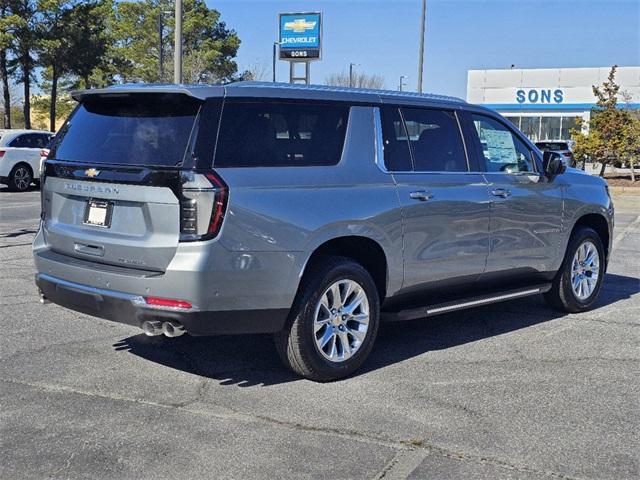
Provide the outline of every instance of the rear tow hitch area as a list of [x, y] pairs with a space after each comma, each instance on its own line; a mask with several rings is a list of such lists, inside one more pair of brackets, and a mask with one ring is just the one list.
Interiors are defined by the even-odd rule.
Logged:
[[171, 320], [172, 321], [147, 320], [142, 323], [141, 327], [144, 333], [148, 336], [158, 336], [163, 334], [167, 337], [172, 338], [178, 337], [186, 333], [184, 326], [179, 322]]

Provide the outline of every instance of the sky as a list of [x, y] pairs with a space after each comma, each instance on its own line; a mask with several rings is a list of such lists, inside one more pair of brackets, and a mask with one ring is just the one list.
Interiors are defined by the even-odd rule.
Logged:
[[[624, 66], [640, 66], [640, 0], [427, 0], [425, 46], [424, 91], [466, 98], [467, 71], [471, 69], [508, 68], [513, 64], [518, 68], [601, 67], [615, 65]], [[264, 80], [270, 80], [273, 42], [277, 40], [278, 13], [323, 11], [323, 59], [311, 64], [311, 83], [323, 83], [331, 73], [348, 72], [350, 63], [357, 63], [356, 71], [383, 75], [386, 89], [397, 89], [400, 75], [405, 75], [406, 90], [416, 90], [418, 71], [418, 57], [421, 0], [309, 0], [287, 1], [255, 0], [205, 0], [209, 6], [218, 10], [227, 27], [236, 30], [242, 42], [237, 59], [240, 70], [257, 67], [264, 72]], [[277, 77], [279, 81], [288, 81], [288, 62], [278, 60]]]

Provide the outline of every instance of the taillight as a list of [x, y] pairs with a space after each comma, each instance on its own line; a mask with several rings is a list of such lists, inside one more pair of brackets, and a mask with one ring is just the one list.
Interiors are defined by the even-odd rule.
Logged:
[[228, 187], [220, 177], [213, 172], [199, 173], [186, 171], [182, 173], [182, 195], [180, 199], [180, 241], [199, 241], [214, 238], [220, 231], [226, 210], [228, 197]]
[[169, 299], [160, 297], [145, 297], [146, 304], [152, 307], [163, 308], [178, 309], [182, 309], [187, 310], [192, 308], [192, 304], [188, 301], [182, 300]]
[[40, 154], [41, 157], [47, 157], [49, 154], [49, 150], [47, 149], [41, 149]]
[[572, 152], [563, 152], [563, 155], [567, 157], [571, 157], [572, 156]]
[[0, 150], [0, 158], [1, 158], [5, 155], [5, 151], [4, 150]]

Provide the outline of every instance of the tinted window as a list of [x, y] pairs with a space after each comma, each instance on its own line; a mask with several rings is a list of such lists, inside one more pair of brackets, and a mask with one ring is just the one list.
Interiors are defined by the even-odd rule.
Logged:
[[349, 107], [345, 105], [327, 104], [255, 102], [228, 101], [224, 104], [214, 164], [221, 167], [334, 165], [339, 162], [343, 148], [349, 112]]
[[53, 141], [51, 158], [69, 161], [115, 164], [175, 166], [181, 164], [185, 155], [200, 103], [183, 95], [133, 94], [91, 100], [81, 104]]
[[415, 171], [422, 171], [466, 172], [468, 169], [461, 136], [457, 121], [453, 112], [449, 111], [433, 109], [416, 109], [402, 108], [401, 112], [405, 123], [413, 158]]
[[37, 134], [35, 139], [35, 146], [38, 148], [43, 148], [47, 147], [48, 144], [52, 137], [52, 135], [44, 134]]
[[31, 140], [32, 134], [24, 134], [15, 138], [10, 142], [8, 146], [10, 147], [19, 148], [27, 148], [31, 147], [32, 142]]
[[381, 110], [381, 118], [383, 139], [384, 157], [385, 168], [389, 171], [410, 171], [413, 169], [407, 136], [398, 108], [392, 107], [383, 107]]

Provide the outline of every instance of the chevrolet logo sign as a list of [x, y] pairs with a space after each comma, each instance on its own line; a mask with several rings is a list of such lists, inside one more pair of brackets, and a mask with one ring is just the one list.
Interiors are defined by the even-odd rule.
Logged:
[[303, 33], [308, 30], [312, 30], [315, 26], [317, 22], [315, 21], [307, 21], [301, 18], [302, 19], [297, 19], [293, 21], [285, 22], [284, 26], [284, 30], [291, 30], [296, 33]]
[[85, 172], [84, 172], [87, 177], [92, 178], [97, 176], [100, 174], [100, 170], [98, 170], [94, 168], [92, 168], [85, 170]]

